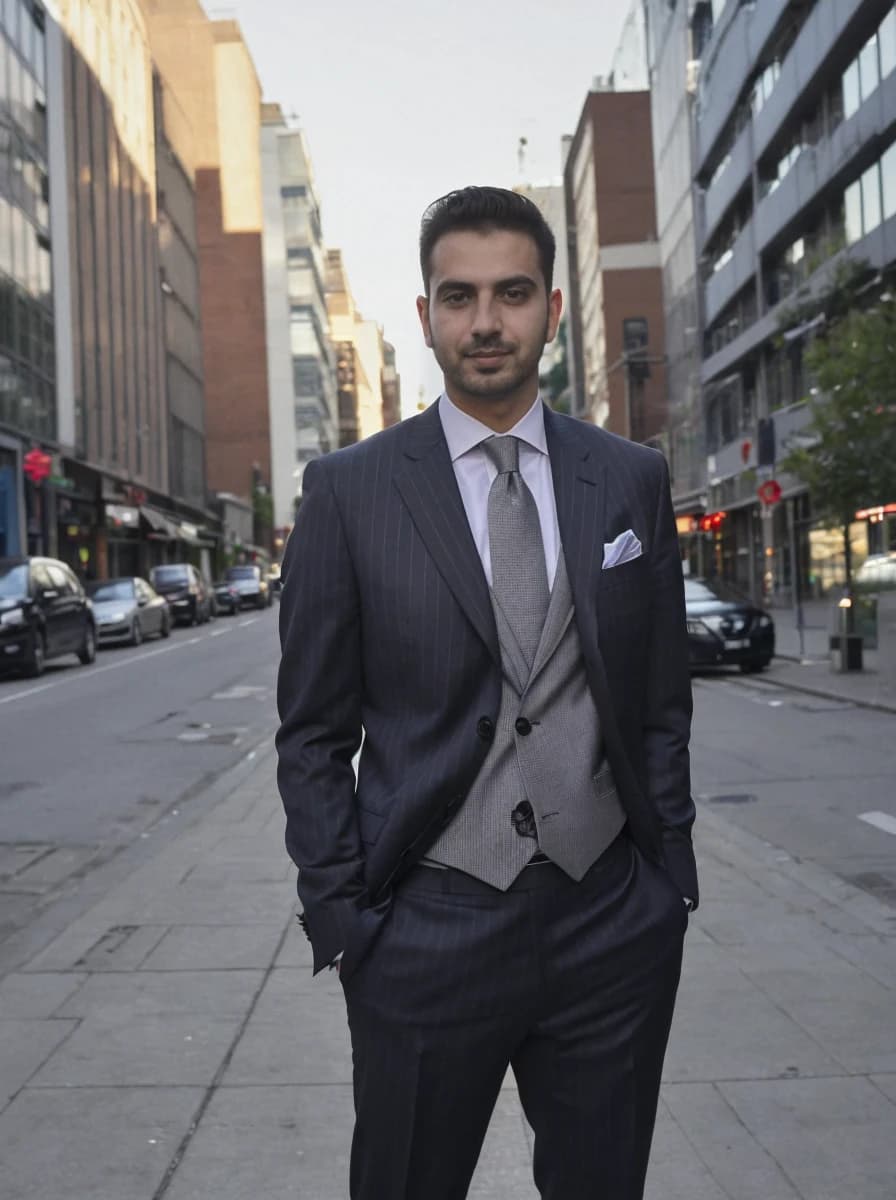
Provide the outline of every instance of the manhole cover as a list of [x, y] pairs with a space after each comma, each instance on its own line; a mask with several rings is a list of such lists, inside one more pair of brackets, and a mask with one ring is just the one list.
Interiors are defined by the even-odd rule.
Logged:
[[263, 686], [235, 685], [226, 690], [214, 693], [211, 698], [214, 700], [236, 700], [252, 698], [259, 698], [267, 693], [268, 689]]
[[706, 798], [712, 803], [723, 804], [742, 804], [754, 802], [757, 800], [756, 794], [738, 793], [736, 794], [723, 794], [711, 795]]
[[179, 734], [177, 740], [188, 743], [222, 745], [235, 745], [239, 743], [241, 735], [240, 731], [234, 730], [216, 731], [212, 729], [188, 729]]

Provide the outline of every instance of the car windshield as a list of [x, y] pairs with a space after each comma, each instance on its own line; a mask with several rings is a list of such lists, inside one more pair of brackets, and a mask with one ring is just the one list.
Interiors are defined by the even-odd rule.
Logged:
[[748, 599], [736, 589], [727, 584], [715, 580], [711, 582], [697, 579], [685, 578], [685, 602], [702, 603], [722, 601], [728, 603], [749, 603]]
[[23, 598], [27, 595], [28, 587], [28, 570], [26, 564], [0, 565], [0, 598], [11, 599]]
[[95, 602], [133, 600], [134, 591], [133, 582], [129, 580], [114, 580], [90, 585], [89, 593]]
[[180, 566], [161, 566], [153, 569], [152, 574], [152, 581], [155, 586], [161, 585], [185, 583], [188, 579], [188, 575], [186, 569]]
[[256, 578], [256, 574], [257, 568], [253, 566], [235, 566], [227, 569], [226, 576], [227, 580], [251, 580]]

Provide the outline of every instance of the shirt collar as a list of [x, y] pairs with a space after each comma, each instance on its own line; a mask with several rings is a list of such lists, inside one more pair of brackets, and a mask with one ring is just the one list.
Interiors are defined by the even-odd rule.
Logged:
[[[439, 415], [452, 463], [481, 444], [485, 439], [494, 435], [494, 431], [480, 421], [460, 410], [444, 392], [439, 399]], [[547, 446], [542, 399], [540, 393], [530, 409], [507, 434], [515, 436], [540, 453], [547, 454]]]

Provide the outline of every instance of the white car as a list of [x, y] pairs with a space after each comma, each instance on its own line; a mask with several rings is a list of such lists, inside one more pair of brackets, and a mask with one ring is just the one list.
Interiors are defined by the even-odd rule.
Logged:
[[896, 587], [896, 552], [890, 552], [870, 555], [859, 568], [855, 577], [858, 584], [889, 587]]

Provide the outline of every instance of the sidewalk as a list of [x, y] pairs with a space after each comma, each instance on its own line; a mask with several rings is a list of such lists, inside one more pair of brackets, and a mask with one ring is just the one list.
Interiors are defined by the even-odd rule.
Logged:
[[[309, 949], [294, 919], [294, 875], [286, 859], [272, 752], [266, 748], [250, 778], [131, 874], [0, 986], [0, 1199], [23, 1200], [345, 1200], [352, 1110], [349, 1049], [340, 986], [334, 973], [311, 980]], [[896, 1038], [896, 910], [728, 825], [718, 814], [701, 807], [697, 829], [704, 900], [688, 934], [684, 977], [667, 1063], [648, 1192], [649, 1200], [889, 1200], [896, 1194]], [[471, 1196], [483, 1200], [533, 1200], [530, 1138], [509, 1078], [493, 1120]]]
[[810, 601], [803, 608], [804, 623], [802, 649], [794, 611], [791, 607], [770, 609], [775, 622], [776, 640], [776, 657], [770, 670], [760, 677], [765, 681], [845, 701], [896, 713], [896, 592], [889, 591], [880, 594], [878, 613], [878, 649], [863, 651], [863, 671], [842, 673], [832, 671], [829, 646], [831, 601]]

